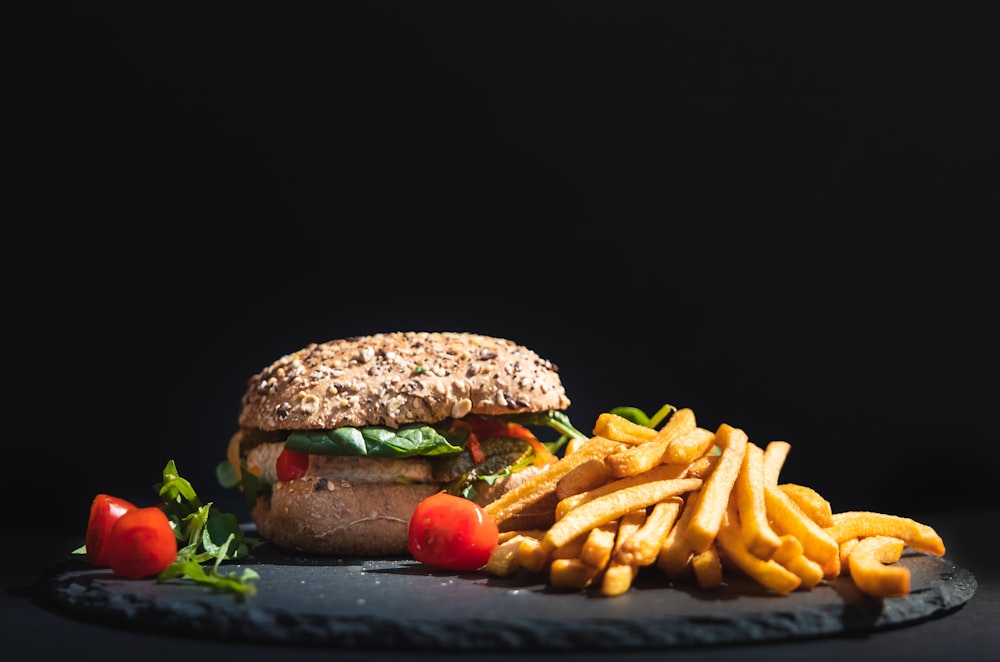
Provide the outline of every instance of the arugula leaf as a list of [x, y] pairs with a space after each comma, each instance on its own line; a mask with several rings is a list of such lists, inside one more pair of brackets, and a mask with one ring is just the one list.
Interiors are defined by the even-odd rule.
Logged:
[[[223, 562], [252, 558], [250, 547], [260, 544], [259, 540], [245, 537], [234, 514], [222, 512], [210, 502], [202, 503], [190, 482], [180, 476], [172, 459], [163, 470], [163, 481], [154, 486], [163, 503], [164, 510], [170, 521], [180, 545], [174, 562], [157, 576], [158, 583], [174, 579], [187, 579], [214, 589], [233, 592], [241, 596], [253, 595], [257, 589], [252, 582], [260, 577], [252, 568], [244, 568], [240, 574], [220, 572]], [[214, 564], [207, 569], [202, 565], [210, 562]]]

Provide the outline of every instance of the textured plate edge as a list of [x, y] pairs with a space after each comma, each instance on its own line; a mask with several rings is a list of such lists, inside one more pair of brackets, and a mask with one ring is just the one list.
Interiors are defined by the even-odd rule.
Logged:
[[292, 614], [283, 609], [253, 608], [237, 613], [222, 609], [209, 598], [184, 603], [187, 610], [198, 609], [197, 617], [186, 616], [181, 629], [169, 602], [163, 605], [134, 595], [80, 587], [70, 591], [59, 590], [59, 582], [88, 571], [79, 561], [55, 566], [39, 576], [35, 590], [50, 604], [74, 616], [115, 626], [198, 637], [253, 642], [319, 646], [344, 649], [431, 650], [626, 650], [704, 647], [811, 639], [910, 626], [955, 612], [971, 599], [978, 586], [972, 573], [944, 559], [951, 566], [951, 573], [919, 591], [926, 609], [915, 615], [893, 608], [898, 599], [868, 600], [854, 604], [813, 605], [806, 608], [724, 616], [673, 617], [666, 619], [587, 619], [585, 629], [578, 622], [538, 619], [506, 619], [499, 628], [497, 620], [475, 619], [402, 620], [370, 616], [332, 618], [321, 614]]

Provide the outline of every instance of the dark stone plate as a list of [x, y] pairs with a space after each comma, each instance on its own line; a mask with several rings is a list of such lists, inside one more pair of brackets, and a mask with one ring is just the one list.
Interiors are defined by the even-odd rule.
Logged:
[[700, 590], [694, 582], [669, 583], [655, 566], [643, 569], [629, 593], [609, 599], [594, 592], [554, 592], [535, 575], [501, 579], [480, 574], [436, 571], [409, 559], [320, 559], [284, 553], [264, 545], [256, 550], [253, 566], [260, 575], [255, 595], [245, 600], [185, 582], [156, 583], [152, 580], [126, 580], [71, 559], [45, 572], [36, 583], [41, 594], [53, 604], [76, 615], [120, 626], [229, 639], [376, 649], [569, 650], [661, 648], [767, 642], [866, 632], [913, 624], [953, 612], [970, 599], [978, 586], [972, 574], [949, 561], [907, 549], [899, 563], [911, 570], [911, 595], [881, 600], [862, 595], [847, 577], [784, 597], [770, 594], [748, 579], [730, 576], [719, 590]]

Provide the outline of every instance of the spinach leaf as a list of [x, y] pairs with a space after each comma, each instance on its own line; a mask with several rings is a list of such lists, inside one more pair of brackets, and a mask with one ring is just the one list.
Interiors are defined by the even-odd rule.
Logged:
[[361, 428], [346, 427], [316, 431], [294, 432], [287, 437], [286, 448], [306, 453], [324, 455], [340, 455], [395, 458], [418, 456], [432, 456], [461, 452], [464, 448], [452, 444], [432, 427], [424, 424], [409, 424], [396, 429], [380, 426], [369, 426]]

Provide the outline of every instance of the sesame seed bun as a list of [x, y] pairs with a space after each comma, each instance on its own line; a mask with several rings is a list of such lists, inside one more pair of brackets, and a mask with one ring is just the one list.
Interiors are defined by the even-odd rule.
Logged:
[[281, 358], [251, 378], [241, 404], [239, 426], [264, 430], [302, 430], [371, 425], [395, 427], [412, 422], [434, 423], [450, 417], [459, 418], [468, 414], [494, 415], [568, 408], [570, 403], [559, 377], [557, 366], [527, 348], [508, 340], [469, 333], [451, 332], [399, 332], [349, 338], [311, 345]]

